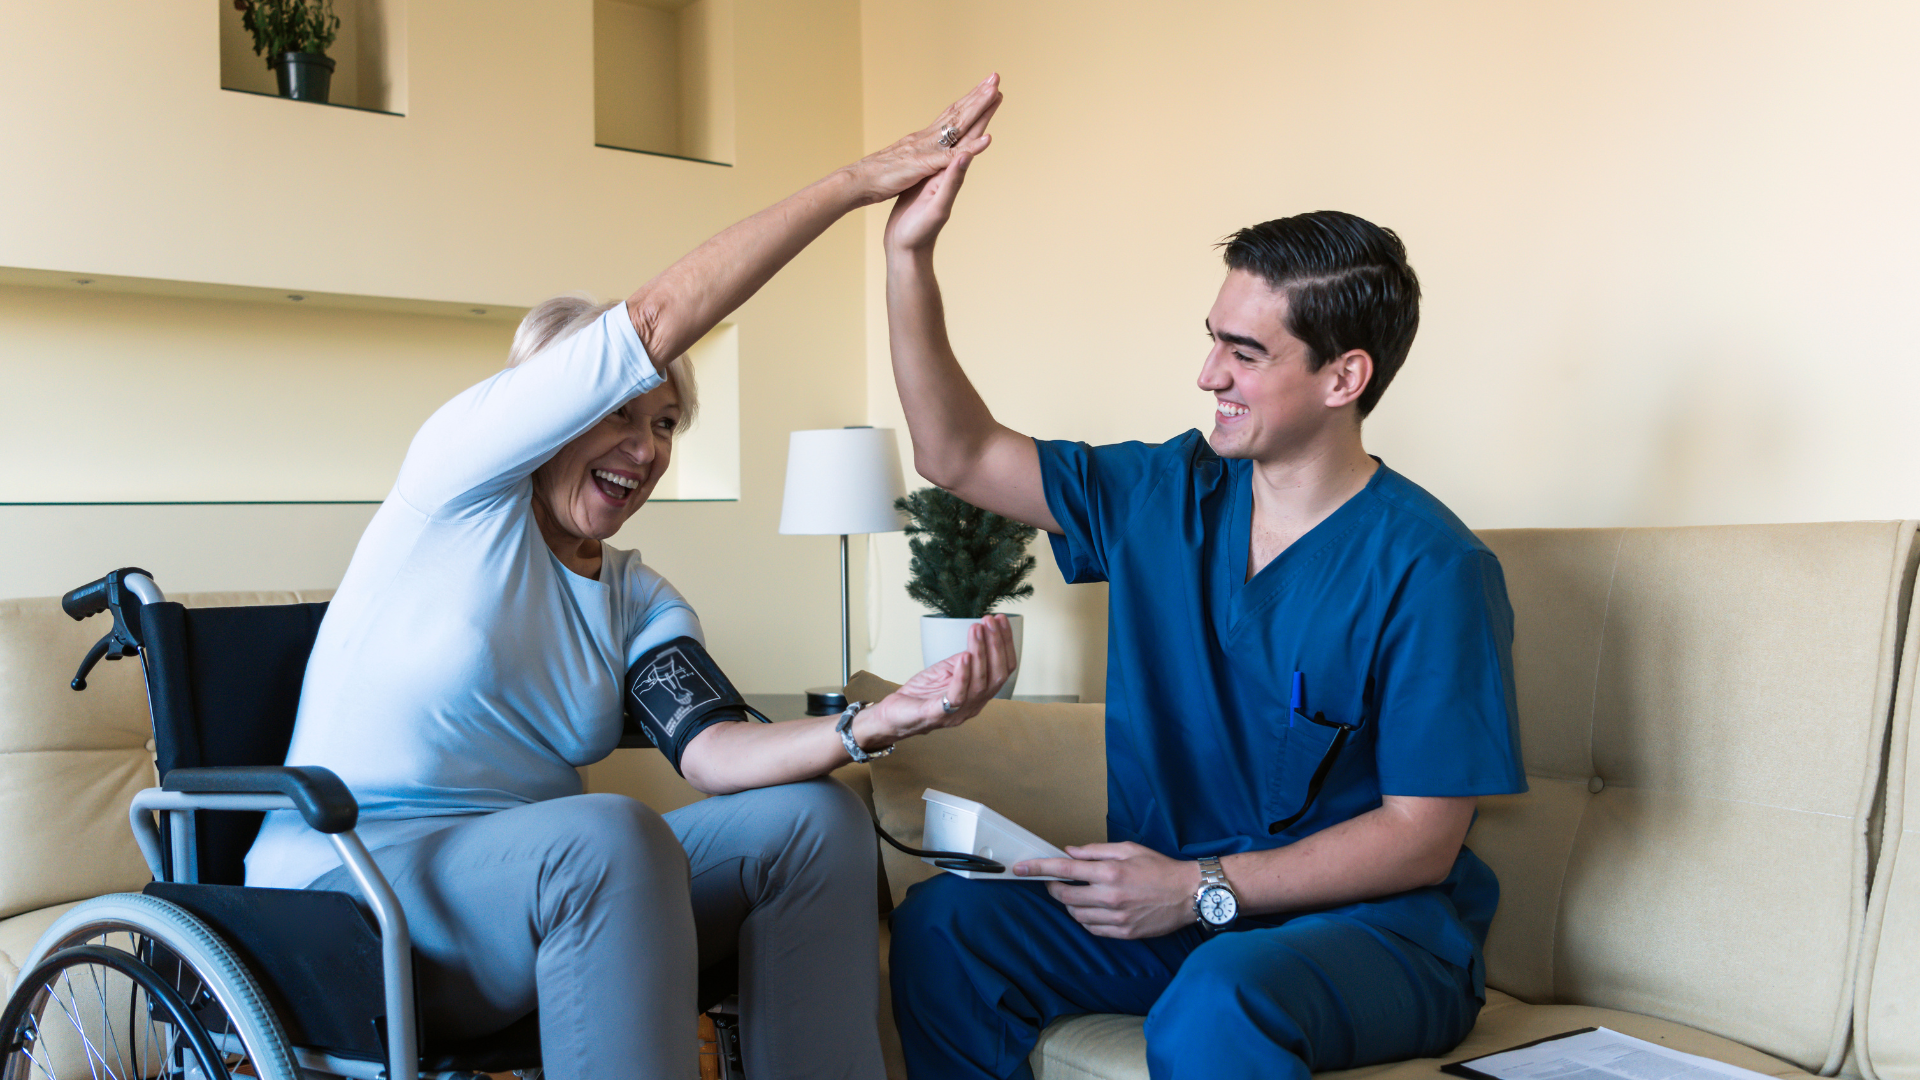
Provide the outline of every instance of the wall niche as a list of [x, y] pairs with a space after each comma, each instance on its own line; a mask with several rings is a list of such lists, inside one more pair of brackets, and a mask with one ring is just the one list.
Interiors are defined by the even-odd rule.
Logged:
[[598, 146], [727, 165], [734, 161], [733, 0], [594, 0], [595, 142]]
[[654, 501], [723, 501], [740, 499], [740, 400], [738, 326], [723, 322], [688, 350], [699, 404], [695, 421], [683, 434], [676, 436], [668, 471], [659, 479], [652, 497]]
[[[336, 64], [331, 80], [328, 104], [402, 115], [406, 109], [406, 0], [333, 0], [334, 11], [341, 23], [336, 39], [327, 54]], [[232, 0], [215, 0], [219, 10], [220, 58], [220, 85], [223, 89], [278, 96], [276, 74], [253, 50], [253, 40]]]

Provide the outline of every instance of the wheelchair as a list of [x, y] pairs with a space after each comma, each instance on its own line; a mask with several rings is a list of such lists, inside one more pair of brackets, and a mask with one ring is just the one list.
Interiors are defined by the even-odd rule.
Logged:
[[[166, 600], [149, 573], [128, 566], [65, 594], [61, 606], [76, 620], [111, 611], [114, 626], [88, 651], [71, 685], [79, 691], [97, 661], [139, 656], [145, 676], [160, 786], [137, 792], [128, 815], [137, 843], [155, 878], [142, 892], [97, 897], [65, 912], [37, 942], [0, 1017], [0, 1080], [161, 1077], [179, 1080], [346, 1078], [353, 1080], [466, 1080], [487, 1073], [540, 1074], [538, 1012], [492, 1035], [456, 1044], [422, 1043], [406, 915], [355, 831], [358, 804], [336, 774], [319, 767], [284, 767], [304, 672], [326, 603], [193, 609]], [[244, 887], [244, 858], [266, 810], [294, 809], [309, 827], [328, 836], [359, 890], [358, 899], [345, 893]], [[700, 972], [698, 1006], [716, 1021], [721, 1076], [740, 1076], [737, 1012], [724, 1007], [737, 978], [732, 960]], [[635, 730], [620, 745], [652, 745]]]

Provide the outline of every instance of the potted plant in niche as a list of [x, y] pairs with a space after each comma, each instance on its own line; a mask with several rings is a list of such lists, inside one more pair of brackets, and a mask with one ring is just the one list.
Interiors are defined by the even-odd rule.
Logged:
[[253, 35], [254, 50], [276, 74], [280, 96], [298, 100], [327, 103], [335, 62], [324, 54], [336, 38], [341, 24], [330, 0], [234, 0], [234, 5], [242, 14], [243, 27]]
[[[930, 665], [965, 649], [969, 628], [1003, 602], [1027, 598], [1035, 591], [1025, 580], [1038, 564], [1026, 547], [1038, 530], [974, 506], [941, 489], [928, 486], [899, 499], [894, 507], [909, 519], [905, 529], [911, 551], [909, 597], [936, 612], [921, 618], [923, 664]], [[1023, 617], [1008, 614], [1017, 659], [1021, 652]], [[1010, 699], [1018, 673], [1017, 669], [996, 696]]]

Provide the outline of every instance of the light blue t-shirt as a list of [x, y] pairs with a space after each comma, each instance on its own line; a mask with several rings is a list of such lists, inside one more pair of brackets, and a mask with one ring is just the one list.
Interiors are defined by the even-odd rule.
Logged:
[[[704, 640], [697, 617], [683, 597], [634, 553], [604, 545], [600, 580], [588, 580], [566, 569], [543, 540], [532, 514], [532, 473], [561, 447], [661, 381], [621, 304], [592, 325], [458, 395], [437, 411], [415, 435], [393, 489], [370, 522], [320, 628], [306, 672], [287, 764], [325, 766], [340, 776], [360, 803], [359, 835], [370, 849], [403, 842], [453, 824], [456, 818], [581, 793], [577, 767], [602, 759], [614, 748], [622, 730], [621, 684], [626, 667], [645, 650], [683, 634]], [[247, 858], [247, 885], [298, 888], [340, 864], [330, 842], [287, 810], [269, 814]]]

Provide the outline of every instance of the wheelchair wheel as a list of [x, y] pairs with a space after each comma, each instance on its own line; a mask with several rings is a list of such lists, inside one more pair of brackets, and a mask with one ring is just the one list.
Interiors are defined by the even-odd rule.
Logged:
[[196, 918], [166, 901], [139, 894], [114, 894], [83, 903], [62, 916], [40, 939], [0, 1019], [0, 1080], [45, 1080], [166, 1077], [176, 1080], [223, 1080], [231, 1076], [256, 1076], [266, 1080], [299, 1080], [282, 1028], [251, 975], [228, 946]]

